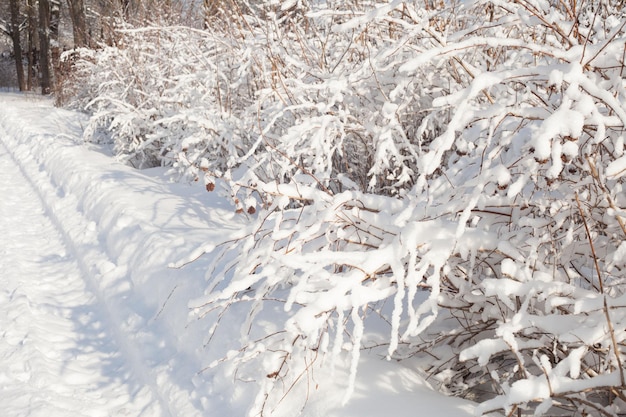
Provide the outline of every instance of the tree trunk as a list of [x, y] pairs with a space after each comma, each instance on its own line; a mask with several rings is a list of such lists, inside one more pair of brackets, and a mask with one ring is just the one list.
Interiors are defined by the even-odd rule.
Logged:
[[62, 51], [59, 34], [61, 15], [61, 0], [50, 0], [50, 50], [52, 74], [53, 90], [59, 92], [62, 74], [60, 70], [61, 56]]
[[36, 71], [38, 58], [37, 43], [37, 15], [35, 5], [35, 0], [27, 0], [28, 31], [28, 63], [27, 86], [27, 90], [32, 90], [34, 86], [37, 73]]
[[41, 78], [40, 83], [42, 91], [42, 94], [47, 95], [51, 93], [52, 81], [52, 73], [50, 63], [50, 23], [51, 15], [50, 0], [39, 0], [39, 29], [40, 51], [40, 70]]
[[61, 4], [60, 0], [49, 0], [50, 14], [50, 20], [49, 24], [50, 30], [50, 37], [53, 48], [59, 45], [58, 41], [59, 41], [60, 14], [61, 8]]
[[90, 43], [86, 22], [84, 3], [84, 0], [67, 0], [73, 27], [74, 48], [88, 47]]
[[20, 9], [18, 0], [10, 0], [11, 28], [11, 36], [13, 44], [13, 49], [14, 53], [18, 84], [20, 91], [24, 91], [26, 88], [23, 65], [21, 40], [20, 29]]

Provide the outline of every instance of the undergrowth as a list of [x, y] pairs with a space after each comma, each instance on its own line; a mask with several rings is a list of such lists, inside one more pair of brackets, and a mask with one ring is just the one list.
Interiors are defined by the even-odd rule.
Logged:
[[[239, 212], [247, 212], [251, 223], [238, 240], [200, 249], [177, 266], [209, 252], [214, 259], [205, 295], [192, 303], [198, 315], [219, 324], [233, 306], [248, 305], [248, 321], [242, 325], [241, 350], [214, 365], [229, 362], [252, 373], [261, 386], [250, 415], [266, 414], [306, 373], [313, 358], [351, 354], [351, 392], [361, 350], [384, 323], [387, 337], [378, 343], [390, 358], [423, 357], [423, 369], [444, 392], [480, 399], [482, 411], [504, 410], [507, 415], [563, 412], [615, 417], [626, 405], [623, 363], [626, 337], [626, 222], [625, 89], [626, 22], [622, 3], [538, 0], [395, 2], [258, 2], [254, 6], [224, 1], [204, 30], [172, 25], [120, 29], [118, 44], [93, 51], [79, 51], [68, 90], [75, 92], [68, 105], [92, 113], [87, 139], [105, 130], [120, 158], [138, 167], [167, 165], [174, 176], [228, 194]], [[265, 308], [278, 304], [285, 317], [281, 327], [265, 333], [253, 324]]]

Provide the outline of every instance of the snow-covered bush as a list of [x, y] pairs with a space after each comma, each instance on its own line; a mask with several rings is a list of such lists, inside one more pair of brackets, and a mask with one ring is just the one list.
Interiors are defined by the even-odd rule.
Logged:
[[[336, 191], [347, 188], [394, 195], [410, 186], [415, 178], [416, 147], [436, 131], [436, 125], [418, 133], [413, 123], [421, 118], [420, 109], [430, 105], [431, 100], [421, 83], [405, 79], [401, 85], [396, 84], [399, 68], [412, 52], [393, 51], [406, 33], [392, 22], [384, 22], [369, 34], [354, 30], [337, 30], [348, 11], [311, 10], [311, 18], [275, 7], [267, 7], [260, 16], [240, 13], [216, 28], [202, 32], [182, 27], [158, 27], [120, 30], [117, 44], [98, 51], [82, 51], [85, 57], [74, 64], [79, 77], [71, 77], [66, 89], [75, 91], [70, 105], [93, 113], [88, 129], [88, 138], [99, 137], [96, 133], [106, 131], [113, 142], [118, 156], [136, 166], [173, 165], [177, 173], [194, 180], [205, 171], [212, 177], [226, 175], [229, 169], [245, 166], [246, 175], [240, 179], [242, 184], [273, 181], [277, 178], [284, 182], [301, 173], [319, 179], [319, 185]], [[443, 84], [442, 74], [422, 74], [426, 80]]]
[[[363, 147], [376, 154], [393, 149], [391, 163], [407, 163], [411, 187], [398, 190], [397, 198], [364, 194], [364, 186], [341, 192], [324, 181], [345, 174], [329, 165], [332, 145], [319, 146], [312, 134], [323, 131], [325, 141], [346, 137], [339, 124], [323, 124], [313, 111], [302, 118], [318, 125], [309, 131], [305, 122], [284, 128], [285, 135], [275, 138], [276, 158], [285, 157], [301, 172], [288, 183], [258, 186], [266, 194], [279, 196], [232, 251], [240, 255], [216, 270], [208, 295], [196, 303], [199, 312], [249, 302], [252, 322], [262, 305], [281, 300], [289, 314], [284, 331], [265, 336], [262, 357], [277, 356], [268, 366], [264, 395], [290, 378], [283, 361], [304, 357], [302, 351], [339, 354], [350, 340], [354, 371], [367, 334], [366, 320], [377, 313], [390, 324], [388, 355], [426, 355], [426, 370], [448, 391], [484, 400], [483, 409], [527, 409], [539, 415], [555, 409], [576, 410], [593, 415], [614, 415], [624, 407], [623, 345], [626, 338], [624, 308], [624, 169], [624, 130], [626, 103], [624, 95], [624, 26], [619, 9], [597, 4], [574, 10], [576, 4], [466, 3], [428, 12], [402, 3], [365, 14], [339, 26], [341, 33], [370, 31], [393, 20], [407, 32], [378, 55], [377, 49], [365, 56], [373, 68], [368, 79], [382, 86], [363, 93], [371, 102], [352, 102], [362, 73], [353, 61], [342, 79], [320, 79], [342, 98], [331, 102], [332, 112], [349, 109], [351, 118], [365, 106], [378, 110], [379, 119], [354, 118], [373, 133]], [[378, 122], [387, 116], [397, 127], [389, 142], [377, 140], [388, 127]], [[419, 79], [421, 92], [431, 103], [411, 101]], [[327, 96], [309, 98], [326, 111]], [[307, 88], [294, 98], [307, 105]], [[394, 80], [394, 89], [385, 91], [382, 80]], [[307, 141], [307, 146], [292, 144], [301, 138]], [[406, 112], [406, 107], [415, 111], [413, 120]], [[386, 307], [385, 300], [393, 300], [393, 308]], [[242, 361], [256, 356], [245, 352]], [[306, 202], [294, 209], [293, 201]]]
[[[120, 30], [117, 44], [94, 51], [88, 50], [72, 51], [65, 56], [74, 62], [75, 73], [65, 87], [74, 90], [74, 95], [68, 106], [85, 110], [92, 114], [85, 133], [88, 140], [102, 140], [103, 135], [114, 144], [114, 150], [119, 158], [141, 168], [162, 165], [174, 166], [178, 175], [190, 180], [198, 180], [202, 171], [223, 169], [229, 158], [235, 158], [239, 151], [232, 139], [241, 140], [240, 122], [233, 117], [227, 102], [230, 86], [223, 79], [223, 74], [210, 57], [223, 55], [229, 48], [227, 41], [216, 42], [209, 39], [212, 34], [185, 27], [152, 27]], [[213, 155], [209, 161], [206, 155]]]
[[[249, 320], [242, 324], [241, 349], [224, 357], [262, 385], [252, 413], [266, 414], [299, 381], [315, 359], [350, 352], [353, 378], [361, 348], [382, 344], [390, 358], [424, 357], [424, 368], [445, 391], [484, 400], [482, 410], [524, 410], [539, 415], [561, 409], [596, 415], [615, 415], [625, 407], [623, 366], [626, 337], [626, 257], [625, 130], [626, 118], [625, 17], [622, 5], [605, 2], [510, 1], [417, 3], [396, 0], [388, 3], [342, 2], [269, 2], [230, 11], [231, 20], [202, 33], [182, 28], [159, 28], [124, 31], [122, 45], [96, 53], [90, 60], [93, 90], [83, 102], [94, 113], [92, 124], [112, 131], [118, 150], [130, 160], [167, 164], [192, 179], [204, 176], [209, 186], [220, 175], [242, 210], [261, 202], [263, 208], [236, 242], [198, 249], [189, 259], [211, 251], [214, 259], [206, 295], [191, 303], [199, 316], [219, 324], [232, 308], [250, 308]], [[282, 311], [285, 326], [254, 326], [265, 310]], [[382, 324], [388, 326], [384, 340], [378, 333]]]

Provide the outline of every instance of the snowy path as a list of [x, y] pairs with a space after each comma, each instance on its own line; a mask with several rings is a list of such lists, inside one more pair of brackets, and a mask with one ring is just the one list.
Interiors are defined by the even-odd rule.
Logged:
[[26, 178], [0, 137], [0, 189], [4, 191], [0, 203], [0, 315], [0, 327], [2, 334], [0, 341], [0, 361], [11, 365], [1, 368], [0, 385], [4, 391], [1, 397], [10, 404], [1, 404], [5, 416], [21, 415], [19, 410], [29, 410], [29, 416], [48, 416], [58, 414], [77, 416], [117, 416], [162, 415], [150, 389], [142, 385], [133, 374], [133, 370], [115, 342], [109, 323], [103, 322], [103, 307], [96, 296], [89, 290], [81, 269], [79, 255], [63, 241], [67, 231], [60, 230], [48, 213], [55, 208], [46, 205], [30, 181]]
[[50, 100], [8, 94], [0, 96], [0, 276], [0, 379], [0, 414], [8, 416], [103, 416], [196, 417], [214, 414], [207, 400], [210, 379], [196, 377], [206, 354], [200, 349], [203, 333], [188, 323], [188, 299], [202, 291], [205, 279], [203, 266], [178, 270], [168, 269], [168, 264], [186, 255], [206, 239], [228, 229], [212, 221], [233, 216], [211, 203], [211, 214], [206, 203], [189, 194], [189, 188], [155, 179], [117, 163], [101, 149], [88, 149], [80, 139], [82, 118], [80, 114], [54, 109]]

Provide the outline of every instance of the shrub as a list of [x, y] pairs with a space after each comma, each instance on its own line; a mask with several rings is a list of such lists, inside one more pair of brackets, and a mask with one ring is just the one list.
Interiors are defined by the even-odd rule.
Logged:
[[[266, 413], [303, 375], [317, 356], [338, 357], [345, 348], [351, 353], [353, 382], [360, 350], [371, 343], [373, 329], [387, 322], [386, 352], [391, 357], [427, 357], [423, 367], [445, 391], [482, 400], [482, 410], [529, 410], [539, 415], [559, 409], [582, 410], [590, 415], [616, 415], [624, 406], [623, 344], [626, 338], [624, 308], [625, 200], [623, 187], [626, 170], [624, 147], [626, 117], [623, 10], [621, 4], [518, 0], [491, 2], [448, 2], [422, 7], [410, 2], [339, 4], [328, 7], [298, 1], [299, 13], [271, 7], [233, 11], [233, 19], [211, 33], [175, 28], [124, 31], [124, 45], [97, 55], [113, 54], [112, 69], [87, 106], [94, 112], [93, 126], [106, 126], [114, 135], [117, 149], [132, 160], [171, 165], [178, 174], [194, 179], [205, 175], [207, 185], [222, 176], [240, 211], [261, 205], [263, 209], [237, 241], [216, 249], [206, 296], [193, 303], [198, 314], [218, 322], [234, 306], [250, 306], [239, 353], [227, 359], [243, 369], [252, 361], [256, 375], [265, 375], [252, 413]], [[285, 308], [284, 326], [264, 334], [252, 325], [264, 308], [277, 302]]]

